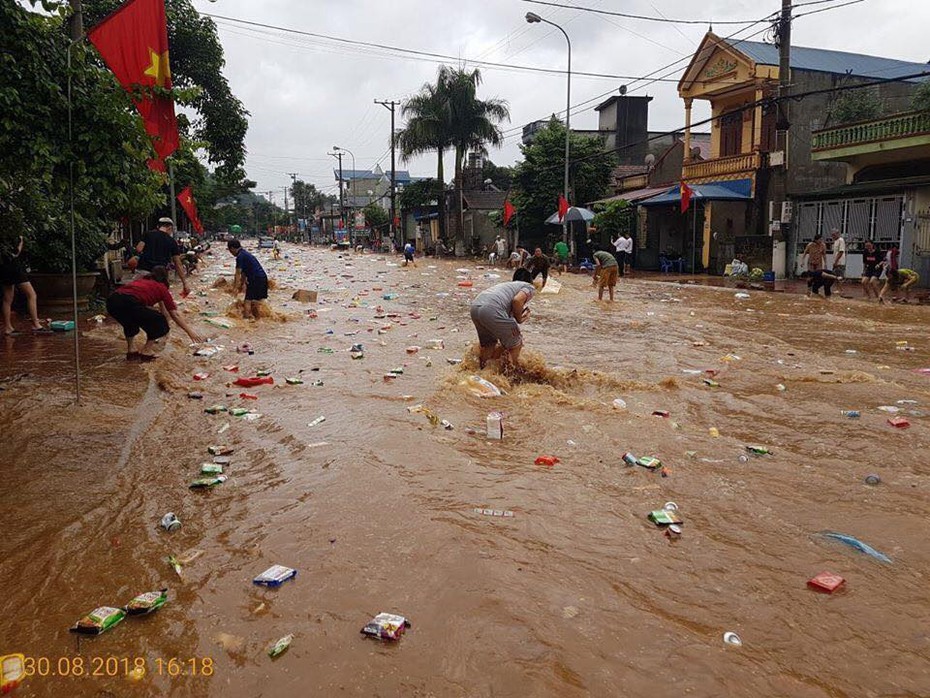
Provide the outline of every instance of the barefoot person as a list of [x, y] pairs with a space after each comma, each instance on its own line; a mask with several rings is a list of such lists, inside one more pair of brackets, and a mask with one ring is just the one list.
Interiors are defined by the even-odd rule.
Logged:
[[570, 249], [564, 241], [560, 240], [554, 245], [554, 251], [556, 258], [556, 263], [562, 274], [568, 271]]
[[266, 273], [259, 261], [250, 253], [243, 249], [239, 240], [233, 239], [227, 243], [228, 251], [236, 258], [234, 288], [237, 294], [245, 288], [245, 296], [243, 306], [243, 317], [247, 319], [258, 319], [259, 309], [259, 303], [268, 297], [268, 281]]
[[190, 292], [186, 276], [185, 268], [181, 259], [181, 248], [173, 236], [175, 226], [172, 218], [164, 217], [159, 219], [157, 229], [146, 233], [136, 247], [139, 257], [137, 267], [137, 274], [143, 276], [149, 273], [158, 265], [167, 268], [171, 262], [182, 283], [183, 291], [182, 295], [186, 296]]
[[409, 264], [413, 264], [414, 267], [417, 267], [414, 257], [415, 253], [415, 248], [413, 244], [409, 242], [407, 242], [404, 247], [403, 254], [404, 252], [404, 259], [403, 266], [407, 266]]
[[540, 289], [544, 288], [548, 280], [550, 266], [550, 262], [548, 257], [542, 254], [541, 248], [537, 247], [533, 256], [528, 259], [524, 267], [531, 273], [531, 277], [530, 281], [534, 282], [537, 276], [542, 276], [542, 282]]
[[806, 272], [808, 279], [808, 290], [807, 297], [815, 296], [819, 297], [819, 292], [822, 287], [825, 298], [829, 299], [832, 295], [832, 285], [841, 277], [836, 274], [822, 269]]
[[516, 367], [523, 344], [523, 340], [519, 325], [526, 321], [530, 314], [527, 304], [536, 292], [531, 282], [531, 274], [528, 270], [521, 268], [514, 273], [513, 281], [497, 284], [480, 293], [471, 304], [470, 314], [478, 335], [480, 347], [479, 364], [483, 369], [489, 359], [506, 356]]
[[603, 299], [604, 288], [608, 289], [610, 302], [614, 300], [614, 290], [617, 282], [619, 270], [618, 262], [610, 252], [600, 250], [593, 254], [595, 265], [595, 269], [594, 274], [598, 289], [598, 301]]
[[883, 261], [883, 255], [875, 246], [872, 241], [865, 241], [862, 254], [863, 270], [861, 278], [861, 283], [864, 290], [866, 299], [872, 298], [873, 294], [876, 299], [879, 297], [879, 281], [882, 273]]
[[32, 322], [32, 332], [37, 333], [47, 333], [51, 331], [42, 326], [38, 318], [37, 309], [37, 297], [34, 289], [29, 279], [21, 256], [25, 240], [20, 236], [14, 250], [0, 251], [0, 288], [2, 288], [2, 316], [4, 327], [4, 335], [9, 336], [16, 334], [11, 318], [14, 295], [17, 288], [25, 297], [27, 306]]
[[[169, 290], [167, 271], [162, 265], [152, 269], [146, 277], [124, 284], [108, 297], [106, 305], [108, 314], [122, 325], [127, 344], [126, 360], [146, 362], [156, 360], [152, 351], [157, 340], [167, 335], [169, 331], [168, 316], [184, 330], [193, 342], [203, 342], [202, 338], [190, 328], [177, 311], [177, 307]], [[144, 331], [147, 340], [140, 351], [134, 351], [135, 337], [139, 334], [140, 330]]]
[[879, 303], [884, 305], [884, 296], [889, 289], [899, 289], [904, 291], [904, 297], [903, 302], [907, 303], [910, 299], [910, 288], [916, 284], [919, 280], [919, 275], [913, 270], [905, 268], [900, 268], [896, 270], [886, 269], [886, 281], [878, 297]]
[[806, 258], [807, 271], [812, 272], [820, 270], [824, 268], [826, 256], [826, 247], [822, 235], [818, 233], [814, 237], [813, 241], [806, 246], [802, 255], [802, 260]]

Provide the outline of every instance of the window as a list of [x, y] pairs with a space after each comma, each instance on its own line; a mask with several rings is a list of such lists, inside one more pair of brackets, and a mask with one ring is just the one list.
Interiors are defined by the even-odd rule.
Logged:
[[720, 157], [724, 157], [738, 155], [742, 153], [742, 134], [743, 130], [742, 111], [737, 113], [727, 114], [719, 119], [720, 129]]

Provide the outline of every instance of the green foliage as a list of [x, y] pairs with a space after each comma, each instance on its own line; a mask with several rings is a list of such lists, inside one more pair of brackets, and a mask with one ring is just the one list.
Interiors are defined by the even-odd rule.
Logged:
[[601, 233], [608, 234], [613, 240], [621, 233], [629, 233], [635, 217], [635, 209], [627, 200], [619, 200], [600, 205], [596, 208], [597, 213], [592, 223]]
[[321, 209], [327, 204], [334, 203], [338, 200], [335, 196], [322, 193], [311, 183], [306, 183], [301, 180], [296, 180], [290, 189], [292, 200], [294, 204], [294, 209], [301, 218], [311, 217], [317, 209]]
[[834, 101], [832, 109], [832, 121], [835, 125], [839, 125], [876, 119], [882, 114], [884, 103], [878, 95], [871, 89], [851, 89], [840, 92]]
[[[525, 159], [516, 166], [514, 204], [519, 211], [521, 235], [543, 238], [547, 231], [544, 221], [557, 210], [558, 198], [563, 190], [565, 128], [564, 123], [552, 118], [545, 128], [538, 130], [531, 145], [520, 146]], [[611, 153], [604, 153], [600, 138], [572, 134], [570, 138], [570, 180], [572, 191], [571, 204], [580, 206], [606, 195], [616, 157]]]
[[389, 226], [390, 220], [389, 213], [376, 203], [369, 203], [363, 210], [365, 218], [366, 224], [370, 229], [383, 231]]
[[[223, 51], [213, 20], [198, 13], [190, 0], [165, 0], [170, 50], [171, 71], [175, 98], [195, 111], [195, 120], [179, 119], [179, 128], [188, 139], [204, 143], [209, 164], [217, 165], [215, 175], [220, 182], [237, 185], [244, 177], [243, 165], [245, 158], [244, 140], [248, 125], [248, 113], [242, 104], [232, 93], [222, 72], [225, 62]], [[122, 4], [123, 0], [82, 0], [86, 26], [90, 26], [100, 21]]]
[[492, 184], [499, 189], [503, 191], [509, 191], [512, 186], [515, 173], [514, 167], [502, 166], [498, 166], [489, 160], [485, 160], [482, 169], [482, 181], [490, 179]]
[[159, 191], [162, 177], [146, 168], [152, 145], [137, 116], [127, 108], [128, 98], [110, 73], [88, 60], [87, 44], [75, 44], [72, 49], [73, 141], [68, 139], [67, 78], [68, 38], [61, 18], [31, 13], [15, 3], [0, 3], [0, 33], [4, 38], [0, 59], [0, 200], [5, 202], [7, 226], [0, 230], [0, 236], [9, 239], [24, 235], [31, 265], [39, 271], [66, 271], [70, 270], [69, 211], [69, 167], [73, 166], [77, 263], [81, 271], [93, 269], [115, 220], [147, 215], [163, 198]]
[[911, 103], [911, 108], [915, 111], [930, 111], [930, 82], [923, 82], [916, 89], [912, 96]]
[[413, 182], [405, 186], [399, 195], [399, 203], [402, 210], [410, 210], [416, 208], [427, 207], [436, 204], [438, 199], [437, 180], [429, 178]]

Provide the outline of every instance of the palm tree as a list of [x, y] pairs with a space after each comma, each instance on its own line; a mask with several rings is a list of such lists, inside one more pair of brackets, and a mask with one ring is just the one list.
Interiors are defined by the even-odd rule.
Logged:
[[480, 100], [477, 96], [477, 89], [481, 82], [480, 70], [467, 71], [463, 69], [455, 70], [444, 66], [440, 71], [439, 80], [448, 99], [450, 115], [450, 141], [455, 150], [455, 195], [456, 209], [455, 238], [464, 239], [463, 210], [463, 166], [469, 152], [487, 153], [487, 145], [499, 147], [503, 144], [503, 136], [499, 126], [501, 122], [511, 120], [507, 102], [499, 99]]
[[401, 113], [407, 120], [407, 126], [396, 135], [403, 161], [407, 161], [415, 155], [436, 151], [438, 156], [437, 175], [440, 237], [444, 237], [446, 232], [443, 155], [448, 148], [455, 148], [455, 197], [457, 213], [455, 217], [455, 237], [460, 240], [463, 234], [462, 217], [462, 176], [465, 159], [469, 151], [486, 152], [487, 144], [501, 146], [503, 137], [498, 124], [510, 118], [507, 102], [497, 99], [484, 101], [477, 99], [477, 89], [481, 82], [480, 70], [469, 71], [443, 66], [439, 70], [435, 84], [426, 83], [419, 93], [405, 102]]
[[406, 127], [396, 134], [396, 142], [403, 161], [407, 162], [414, 156], [433, 151], [438, 153], [437, 177], [436, 181], [437, 189], [439, 232], [440, 238], [445, 237], [445, 208], [443, 155], [451, 145], [450, 136], [450, 121], [447, 100], [442, 90], [444, 83], [439, 79], [435, 85], [428, 83], [424, 84], [419, 93], [403, 103], [401, 113], [407, 120]]

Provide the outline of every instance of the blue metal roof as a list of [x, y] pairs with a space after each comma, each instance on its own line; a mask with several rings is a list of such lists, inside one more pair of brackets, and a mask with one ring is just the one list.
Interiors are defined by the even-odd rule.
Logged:
[[[744, 179], [702, 184], [694, 184], [690, 185], [692, 192], [692, 200], [709, 201], [745, 201], [751, 199], [751, 180]], [[680, 186], [676, 185], [664, 193], [639, 202], [639, 205], [647, 207], [679, 203], [681, 199]]]
[[[795, 69], [849, 75], [879, 79], [892, 79], [921, 72], [930, 72], [930, 64], [921, 63], [822, 49], [791, 46], [791, 67]], [[730, 39], [726, 42], [732, 47], [746, 55], [758, 64], [779, 66], [779, 51], [775, 45], [759, 42]], [[913, 81], [921, 81], [927, 78], [918, 78]]]

